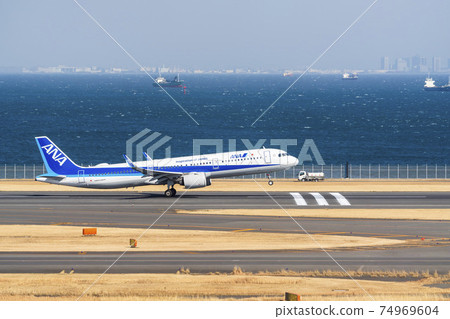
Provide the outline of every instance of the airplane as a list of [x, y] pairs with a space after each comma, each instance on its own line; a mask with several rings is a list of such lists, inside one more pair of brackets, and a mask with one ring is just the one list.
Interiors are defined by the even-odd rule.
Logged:
[[284, 151], [276, 149], [256, 149], [241, 151], [169, 158], [154, 160], [144, 152], [145, 161], [133, 162], [124, 154], [125, 163], [113, 164], [102, 163], [97, 165], [84, 167], [76, 164], [46, 136], [35, 137], [35, 138], [46, 168], [47, 173], [36, 177], [36, 181], [54, 184], [97, 189], [104, 189], [123, 188], [150, 185], [167, 185], [167, 190], [163, 193], [167, 197], [172, 197], [176, 195], [175, 184], [179, 184], [188, 189], [205, 187], [211, 185], [211, 179], [265, 173], [267, 176], [269, 185], [273, 184], [269, 173], [277, 171], [285, 170], [298, 164], [298, 159], [289, 155]]

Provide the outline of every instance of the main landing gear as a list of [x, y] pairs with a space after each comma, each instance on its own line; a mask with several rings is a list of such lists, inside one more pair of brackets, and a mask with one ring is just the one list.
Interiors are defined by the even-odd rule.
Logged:
[[176, 191], [174, 187], [174, 183], [172, 182], [168, 182], [167, 187], [168, 187], [166, 191], [164, 193], [165, 196], [168, 197], [172, 197], [176, 195]]
[[172, 187], [173, 188], [168, 188], [164, 193], [165, 196], [168, 197], [172, 197], [176, 195], [176, 190]]
[[268, 184], [270, 186], [271, 186], [275, 183], [271, 180], [271, 178], [270, 174], [266, 174], [267, 178], [269, 179]]

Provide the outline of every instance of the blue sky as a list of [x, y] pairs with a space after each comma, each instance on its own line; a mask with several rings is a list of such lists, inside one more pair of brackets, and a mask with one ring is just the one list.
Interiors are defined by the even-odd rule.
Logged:
[[[79, 0], [82, 5], [144, 65], [154, 66], [161, 65], [194, 68], [305, 68], [374, 0], [317, 0], [313, 1], [295, 0], [278, 1], [254, 0], [228, 1], [188, 0], [155, 1]], [[9, 1], [0, 0], [0, 67], [26, 67], [68, 65], [136, 68], [134, 64], [76, 5], [72, 0]], [[401, 57], [416, 55], [450, 57], [450, 44], [448, 40], [450, 0], [380, 0], [363, 19], [317, 64], [316, 68], [377, 68], [381, 56]]]

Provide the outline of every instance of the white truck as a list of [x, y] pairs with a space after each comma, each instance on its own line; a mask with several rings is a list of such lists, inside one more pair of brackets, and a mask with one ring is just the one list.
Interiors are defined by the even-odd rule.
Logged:
[[324, 180], [324, 173], [322, 172], [317, 172], [313, 173], [313, 172], [300, 171], [298, 175], [298, 180], [301, 181], [315, 181]]

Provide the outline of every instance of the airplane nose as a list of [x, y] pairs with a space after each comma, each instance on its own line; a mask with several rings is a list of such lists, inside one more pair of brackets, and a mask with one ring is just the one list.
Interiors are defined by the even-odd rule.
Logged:
[[298, 159], [292, 156], [290, 156], [291, 161], [290, 161], [294, 167], [295, 166], [298, 165], [299, 161]]

